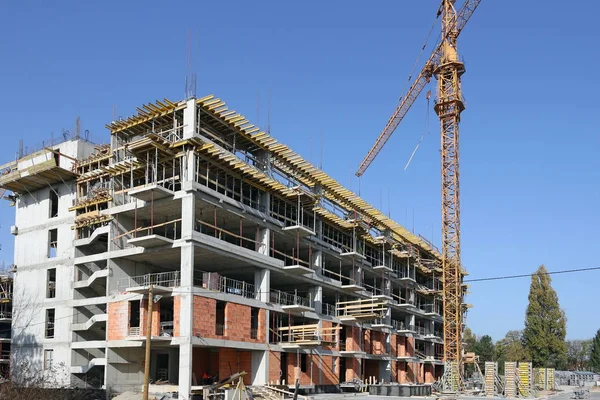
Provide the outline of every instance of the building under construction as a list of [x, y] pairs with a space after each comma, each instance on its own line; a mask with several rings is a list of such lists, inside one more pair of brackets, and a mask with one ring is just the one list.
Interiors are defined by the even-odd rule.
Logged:
[[20, 158], [4, 166], [0, 186], [15, 193], [15, 315], [13, 359], [29, 358], [39, 372], [60, 366], [66, 369], [62, 383], [104, 387], [113, 391], [140, 390], [144, 377], [149, 291], [152, 287], [150, 381], [173, 385], [185, 399], [194, 387], [245, 370], [245, 385], [300, 383], [303, 388], [325, 387], [358, 380], [392, 383], [432, 383], [442, 375], [443, 342], [441, 261], [439, 252], [425, 239], [414, 235], [229, 107], [222, 100], [209, 96], [179, 102], [159, 101], [139, 107], [135, 116], [109, 123], [110, 144], [98, 145], [76, 138]]

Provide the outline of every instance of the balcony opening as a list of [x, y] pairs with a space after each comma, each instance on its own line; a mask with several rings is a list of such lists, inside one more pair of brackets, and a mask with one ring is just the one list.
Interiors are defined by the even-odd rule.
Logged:
[[173, 298], [169, 298], [163, 297], [160, 301], [160, 307], [159, 305], [160, 313], [160, 336], [172, 336], [174, 327], [174, 303]]
[[50, 229], [48, 233], [48, 252], [47, 257], [49, 258], [53, 258], [57, 256], [57, 229]]
[[50, 203], [49, 208], [49, 218], [54, 218], [58, 216], [58, 197], [56, 189], [52, 188], [51, 187], [49, 194], [49, 199]]
[[251, 310], [251, 339], [257, 339], [258, 337], [258, 328], [259, 322], [258, 324], [259, 318], [259, 309], [257, 308], [252, 307]]
[[129, 301], [129, 336], [140, 336], [140, 300]]
[[300, 366], [301, 372], [302, 372], [306, 373], [308, 369], [307, 368], [307, 354], [303, 353], [300, 356]]
[[50, 339], [54, 338], [54, 334], [55, 314], [55, 309], [47, 309], [46, 311], [45, 328], [45, 337], [49, 339]]
[[221, 301], [217, 301], [216, 306], [216, 318], [215, 331], [215, 335], [219, 336], [223, 336], [224, 334], [225, 322], [225, 312], [226, 302]]
[[55, 298], [56, 292], [56, 268], [52, 268], [47, 270], [47, 288], [46, 297], [49, 298]]

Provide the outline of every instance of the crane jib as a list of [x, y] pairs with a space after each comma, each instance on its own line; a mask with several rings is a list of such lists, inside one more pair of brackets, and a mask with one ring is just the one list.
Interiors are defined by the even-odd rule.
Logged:
[[393, 133], [421, 92], [423, 88], [429, 81], [433, 73], [433, 69], [438, 65], [442, 52], [442, 45], [448, 37], [449, 32], [454, 32], [458, 36], [464, 27], [481, 1], [482, 0], [467, 0], [461, 8], [451, 28], [447, 30], [447, 34], [436, 47], [425, 64], [415, 81], [390, 118], [384, 129], [361, 163], [355, 175], [361, 177], [374, 160]]

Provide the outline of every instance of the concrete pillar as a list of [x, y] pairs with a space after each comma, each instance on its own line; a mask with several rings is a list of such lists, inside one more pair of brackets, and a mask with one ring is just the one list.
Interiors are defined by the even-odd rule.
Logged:
[[[262, 268], [257, 268], [255, 271], [255, 277], [254, 282], [257, 293], [257, 300], [264, 302], [269, 302], [270, 286], [270, 270]], [[268, 322], [268, 315], [267, 317], [267, 324]]]
[[405, 319], [406, 329], [414, 328], [415, 324], [415, 315], [409, 314], [408, 314]]
[[[185, 242], [181, 248], [181, 258], [180, 269], [181, 281], [180, 285], [179, 330], [181, 338], [181, 342], [179, 350], [179, 392], [183, 399], [187, 399], [191, 390], [192, 380], [192, 365], [193, 347], [191, 341], [194, 334], [193, 329], [193, 320], [194, 313], [193, 306], [194, 302], [192, 293], [194, 281], [194, 245], [190, 242]], [[194, 223], [195, 213], [195, 196], [191, 193], [182, 198], [182, 238], [191, 238]]]
[[192, 98], [187, 101], [186, 107], [183, 111], [183, 138], [188, 139], [194, 137], [196, 134], [197, 114], [196, 109], [196, 99]]
[[268, 256], [270, 255], [270, 247], [271, 241], [270, 237], [271, 233], [269, 228], [261, 228], [257, 230], [256, 245], [256, 251], [260, 254]]
[[269, 361], [269, 351], [252, 351], [251, 359], [252, 367], [252, 385], [263, 385], [268, 383]]
[[321, 275], [322, 269], [322, 262], [323, 258], [322, 251], [320, 250], [315, 250], [313, 249], [312, 253], [311, 268], [319, 275]]
[[193, 306], [193, 296], [191, 293], [193, 285], [194, 255], [194, 247], [192, 243], [185, 243], [181, 248], [181, 288], [179, 317], [181, 342], [179, 350], [179, 392], [183, 399], [187, 399], [191, 389], [192, 381], [192, 357], [193, 349], [191, 341], [193, 336], [193, 317], [194, 313]]
[[314, 308], [316, 313], [321, 314], [322, 312], [322, 287], [320, 286], [314, 286], [309, 289], [310, 291], [310, 295], [312, 299], [312, 303], [313, 307]]
[[388, 383], [392, 382], [392, 365], [391, 361], [386, 360], [382, 360], [379, 364], [378, 372], [378, 376], [377, 378], [379, 382], [384, 382]]

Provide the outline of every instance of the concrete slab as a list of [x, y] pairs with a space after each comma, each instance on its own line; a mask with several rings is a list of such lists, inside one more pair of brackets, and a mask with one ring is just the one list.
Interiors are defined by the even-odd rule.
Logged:
[[153, 234], [145, 236], [136, 238], [132, 238], [128, 240], [128, 244], [142, 247], [146, 248], [155, 247], [163, 245], [173, 244], [174, 242], [173, 240], [159, 235]]
[[155, 184], [134, 189], [129, 191], [129, 195], [137, 198], [144, 201], [156, 201], [165, 198], [174, 196], [174, 192], [163, 187]]

